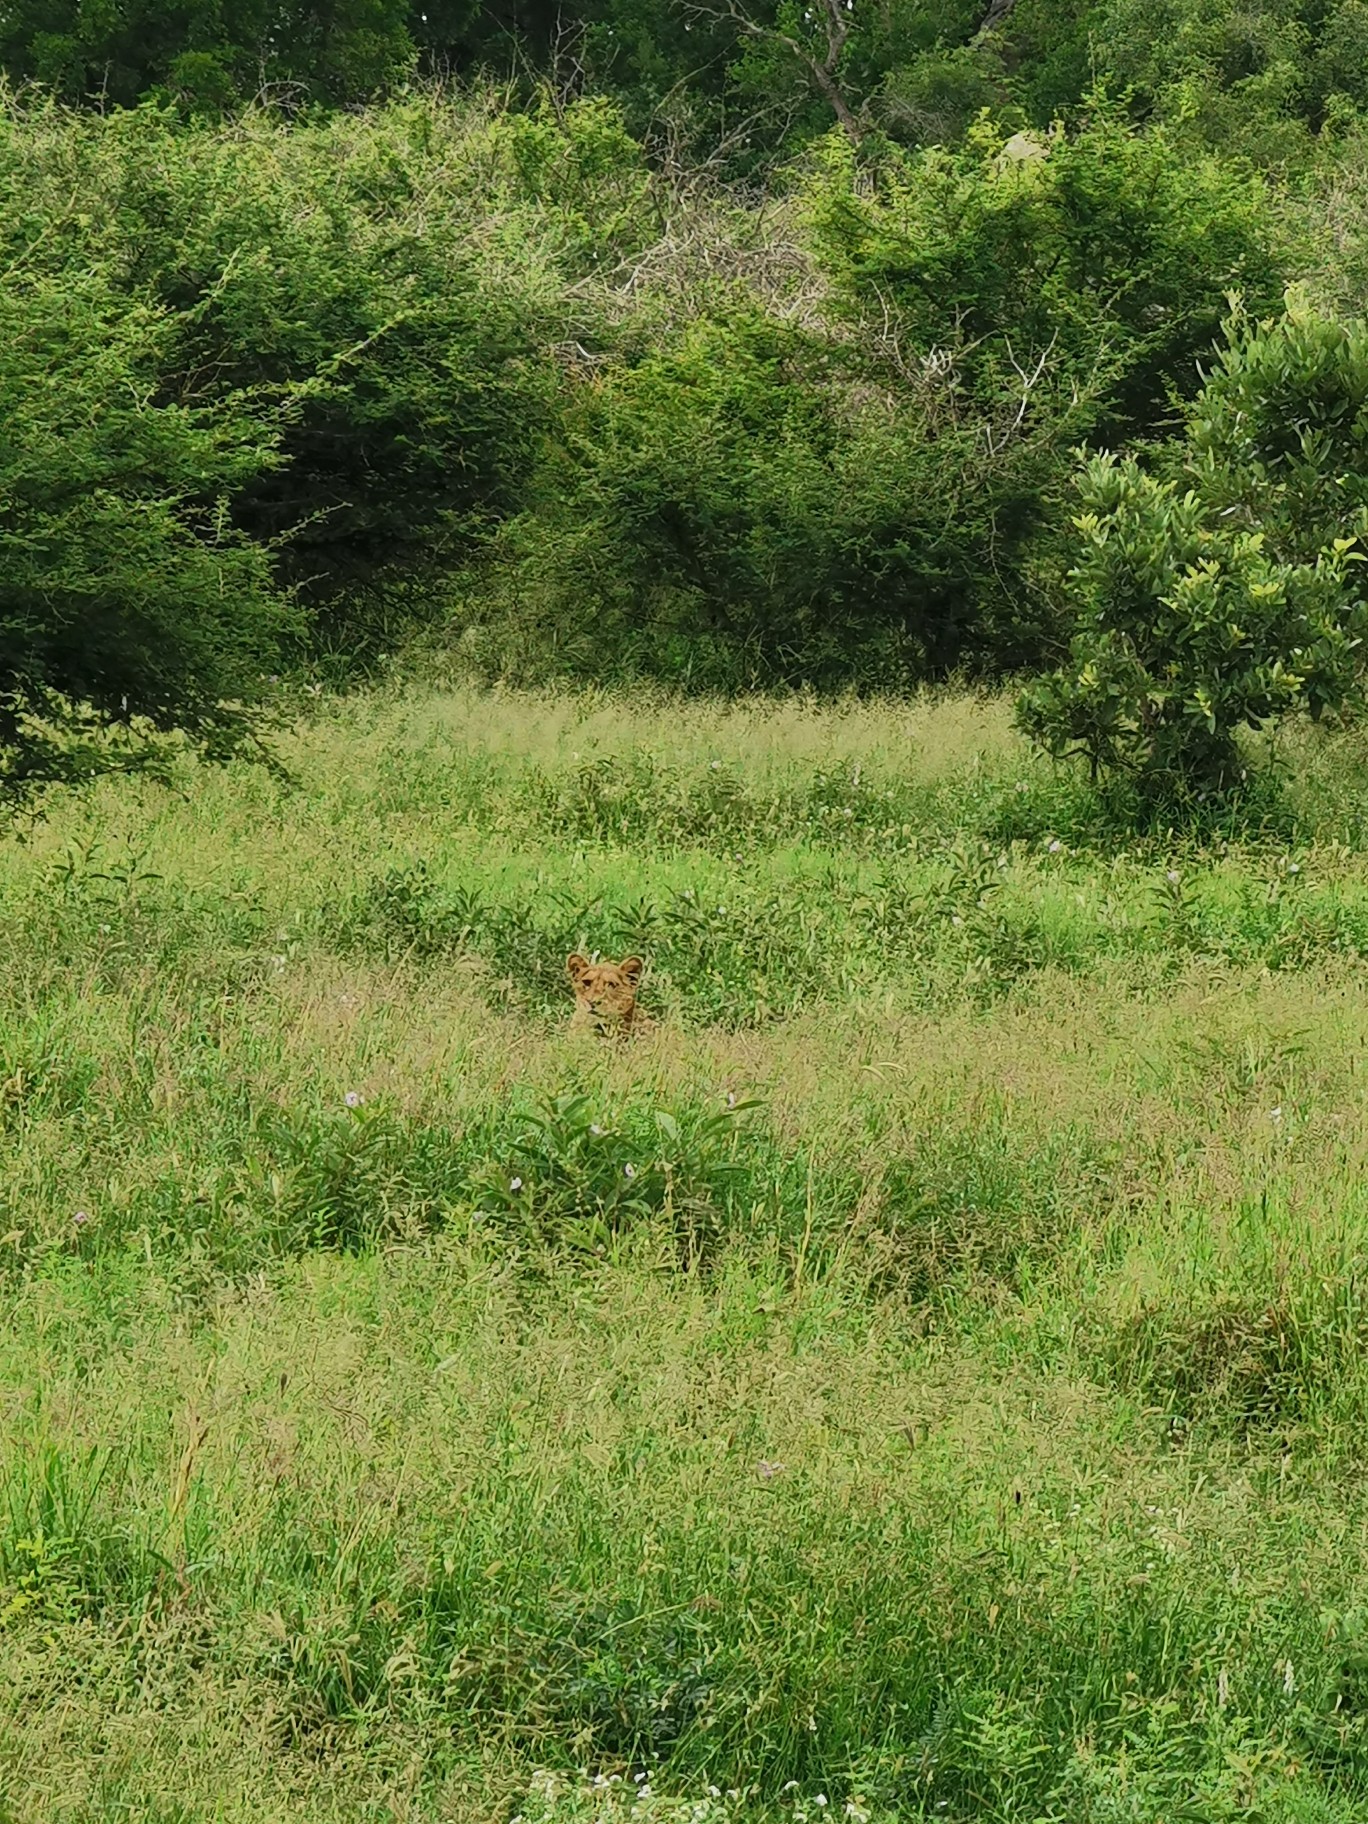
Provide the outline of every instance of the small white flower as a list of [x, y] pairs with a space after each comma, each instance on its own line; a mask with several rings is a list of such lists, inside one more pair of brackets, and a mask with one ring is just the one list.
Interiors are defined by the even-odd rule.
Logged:
[[1299, 863], [1293, 862], [1289, 864], [1288, 870], [1289, 874], [1297, 875], [1300, 871]]
[[1283, 1108], [1279, 1105], [1270, 1110], [1270, 1119], [1276, 1123], [1281, 1121], [1283, 1117]]
[[957, 914], [952, 916], [951, 922], [953, 927], [962, 927], [964, 923], [963, 918]]
[[350, 1109], [355, 1109], [362, 1105], [363, 1099], [359, 1093], [354, 1091], [350, 1091], [345, 1094], [344, 1099], [345, 1105]]
[[824, 1793], [818, 1792], [814, 1797], [814, 1803], [821, 1808], [825, 1808], [829, 1802], [827, 1797]]
[[75, 1212], [72, 1220], [74, 1225], [78, 1227], [83, 1227], [89, 1223], [90, 1217], [88, 1212], [82, 1209]]
[[636, 1170], [633, 1164], [629, 1163], [623, 1167], [625, 1177], [629, 1180], [633, 1179], [636, 1174]]
[[523, 1187], [523, 1181], [520, 1176], [515, 1176], [510, 1181], [509, 1188], [511, 1192], [519, 1192]]
[[714, 760], [711, 764], [711, 770], [720, 770], [721, 765], [720, 761]]
[[1047, 848], [1049, 853], [1054, 854], [1061, 852], [1063, 846], [1061, 841], [1057, 837], [1048, 843]]
[[1166, 872], [1165, 877], [1168, 883], [1172, 885], [1178, 884], [1181, 878], [1180, 874], [1177, 870], [1171, 869]]

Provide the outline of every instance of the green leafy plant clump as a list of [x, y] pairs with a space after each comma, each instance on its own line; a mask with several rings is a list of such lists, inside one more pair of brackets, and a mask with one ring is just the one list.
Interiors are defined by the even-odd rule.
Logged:
[[[690, 1099], [667, 1105], [639, 1098], [620, 1104], [573, 1090], [450, 1121], [425, 1121], [352, 1091], [336, 1106], [241, 1110], [223, 1166], [190, 1197], [172, 1173], [145, 1188], [120, 1217], [76, 1238], [92, 1259], [139, 1232], [174, 1253], [193, 1234], [199, 1249], [225, 1271], [238, 1272], [315, 1249], [365, 1250], [399, 1240], [414, 1245], [446, 1230], [538, 1269], [560, 1272], [610, 1259], [645, 1242], [683, 1270], [706, 1268], [743, 1232], [776, 1232], [790, 1222], [783, 1209], [807, 1163], [785, 1159], [754, 1098], [723, 1097], [712, 1108]], [[846, 1192], [834, 1180], [825, 1188], [835, 1212]], [[31, 1116], [44, 1106], [30, 1097]]]
[[135, 730], [183, 731], [209, 753], [230, 752], [251, 734], [264, 671], [279, 665], [299, 626], [293, 606], [274, 586], [269, 555], [234, 525], [233, 509], [279, 465], [279, 429], [232, 392], [215, 401], [159, 401], [159, 378], [175, 331], [172, 315], [148, 302], [129, 309], [106, 269], [52, 271], [20, 257], [0, 300], [0, 541], [5, 577], [0, 596], [0, 774], [11, 791], [136, 756]]
[[1240, 734], [1301, 712], [1315, 720], [1350, 709], [1361, 697], [1367, 609], [1362, 578], [1365, 505], [1360, 470], [1368, 370], [1368, 346], [1355, 328], [1296, 309], [1287, 317], [1256, 326], [1235, 325], [1218, 365], [1189, 412], [1185, 447], [1171, 477], [1148, 472], [1136, 458], [1091, 457], [1079, 474], [1081, 556], [1072, 574], [1077, 614], [1069, 665], [1027, 692], [1021, 722], [1054, 755], [1082, 754], [1096, 775], [1127, 781], [1150, 798], [1229, 794], [1248, 774]]

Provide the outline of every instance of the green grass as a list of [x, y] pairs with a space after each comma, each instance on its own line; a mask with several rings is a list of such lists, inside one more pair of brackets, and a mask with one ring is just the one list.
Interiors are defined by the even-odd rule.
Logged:
[[[1003, 703], [961, 697], [897, 707], [707, 706], [421, 690], [319, 706], [286, 747], [292, 777], [185, 769], [176, 789], [128, 780], [65, 799], [0, 849], [0, 903], [9, 960], [0, 1001], [0, 1817], [21, 1820], [496, 1819], [538, 1824], [849, 1819], [1342, 1821], [1368, 1815], [1368, 1224], [1364, 1092], [1368, 1007], [1368, 759], [1355, 732], [1296, 745], [1294, 780], [1203, 840], [1120, 836], [1082, 782], [1041, 768], [1013, 738]], [[653, 1028], [623, 1048], [569, 1033], [564, 955], [642, 948]]]

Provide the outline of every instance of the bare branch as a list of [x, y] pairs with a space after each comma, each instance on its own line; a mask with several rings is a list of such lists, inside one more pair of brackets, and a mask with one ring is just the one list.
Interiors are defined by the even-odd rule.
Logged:
[[781, 46], [800, 64], [828, 104], [853, 145], [858, 145], [863, 137], [863, 126], [847, 101], [837, 79], [839, 67], [853, 23], [849, 0], [822, 0], [825, 23], [826, 55], [820, 58], [798, 39], [776, 27], [763, 25], [749, 14], [739, 0], [721, 0], [720, 5], [708, 0], [695, 0], [691, 10], [705, 17], [730, 20], [741, 33], [757, 41]]
[[1006, 343], [1007, 358], [1021, 385], [1021, 398], [1018, 408], [1009, 423], [999, 426], [996, 435], [991, 421], [985, 425], [985, 440], [990, 457], [996, 455], [1022, 429], [1033, 393], [1045, 374], [1057, 338], [1053, 336], [1029, 373], [1018, 362], [1009, 339]]
[[972, 40], [973, 45], [981, 44], [1002, 25], [1014, 10], [1016, 0], [990, 0], [986, 13]]

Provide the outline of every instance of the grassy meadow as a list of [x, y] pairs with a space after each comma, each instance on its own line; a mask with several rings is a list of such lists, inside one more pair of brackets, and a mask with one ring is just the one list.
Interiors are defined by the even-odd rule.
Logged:
[[[1368, 1049], [1368, 745], [1352, 731], [1293, 746], [1286, 788], [1205, 841], [1116, 836], [1085, 782], [1032, 759], [1001, 700], [957, 695], [896, 706], [716, 706], [433, 688], [316, 704], [281, 748], [287, 776], [243, 764], [59, 796], [0, 848], [0, 908], [9, 960], [0, 991], [0, 1818], [9, 1821], [350, 1819], [715, 1824], [736, 1820], [1336, 1821], [1368, 1817]], [[644, 953], [652, 1028], [624, 1047], [569, 1032], [566, 952]]]

